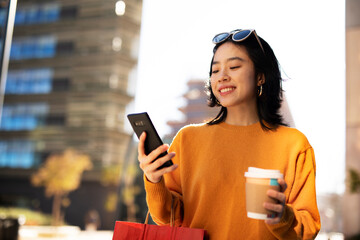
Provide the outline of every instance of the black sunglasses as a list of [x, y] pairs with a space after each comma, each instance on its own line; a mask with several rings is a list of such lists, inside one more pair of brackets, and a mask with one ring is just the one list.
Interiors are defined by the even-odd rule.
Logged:
[[220, 33], [216, 35], [215, 36], [212, 41], [215, 45], [216, 44], [220, 43], [226, 40], [231, 36], [233, 41], [238, 42], [242, 41], [246, 39], [253, 33], [257, 40], [261, 48], [265, 55], [265, 52], [260, 40], [256, 33], [257, 32], [253, 29], [238, 29], [230, 32]]

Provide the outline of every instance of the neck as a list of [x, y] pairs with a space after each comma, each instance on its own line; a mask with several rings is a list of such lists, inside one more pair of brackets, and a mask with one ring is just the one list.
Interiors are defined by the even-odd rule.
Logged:
[[256, 105], [253, 107], [248, 106], [244, 107], [239, 106], [233, 107], [228, 107], [227, 110], [227, 116], [225, 122], [232, 125], [246, 126], [251, 125], [259, 121]]

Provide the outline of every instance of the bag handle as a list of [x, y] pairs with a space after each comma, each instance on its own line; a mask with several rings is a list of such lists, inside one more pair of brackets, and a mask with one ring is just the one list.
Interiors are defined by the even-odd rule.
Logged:
[[148, 224], [150, 212], [148, 209], [146, 216], [144, 224]]
[[170, 225], [172, 228], [175, 224], [175, 220], [174, 205], [173, 207], [174, 203], [174, 197], [172, 196], [171, 210], [170, 221]]
[[[175, 224], [175, 220], [174, 207], [173, 208], [174, 203], [174, 199], [172, 196], [171, 210], [170, 221], [170, 225], [172, 228]], [[150, 212], [148, 209], [146, 216], [144, 224], [148, 224]]]

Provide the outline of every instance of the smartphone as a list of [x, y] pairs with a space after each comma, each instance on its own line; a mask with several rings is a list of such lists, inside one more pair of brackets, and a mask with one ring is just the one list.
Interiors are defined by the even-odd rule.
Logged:
[[[141, 112], [143, 113], [138, 113], [128, 114], [127, 116], [130, 123], [134, 131], [138, 138], [140, 138], [140, 136], [145, 130], [146, 134], [146, 137], [144, 146], [145, 150], [145, 154], [147, 155], [160, 146], [164, 144], [163, 143], [156, 130], [147, 112]], [[162, 169], [162, 168], [171, 166], [173, 163], [171, 159], [170, 160], [166, 162], [161, 166], [157, 169]], [[168, 153], [167, 152], [166, 150], [165, 152], [161, 153], [154, 161], [159, 158], [164, 156]]]

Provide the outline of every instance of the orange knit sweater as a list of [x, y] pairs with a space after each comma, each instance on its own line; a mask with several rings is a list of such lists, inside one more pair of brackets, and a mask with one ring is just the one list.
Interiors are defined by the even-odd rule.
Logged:
[[[165, 175], [163, 180], [158, 183], [154, 184], [145, 179], [145, 187], [147, 194], [147, 202], [152, 217], [157, 224], [169, 224], [172, 199], [174, 197], [174, 209], [177, 226], [206, 229], [209, 240], [265, 239], [314, 239], [320, 228], [320, 219], [316, 201], [315, 180], [315, 164], [314, 153], [312, 148], [303, 134], [295, 129], [280, 126], [276, 131], [263, 131], [259, 122], [249, 126], [235, 126], [224, 123], [210, 126], [205, 124], [188, 126], [179, 131], [172, 143], [169, 152], [175, 152], [176, 156], [172, 160], [180, 166], [173, 172]], [[255, 167], [269, 169], [277, 169], [281, 171], [288, 186], [286, 192], [286, 208], [280, 223], [273, 225], [266, 225], [264, 221], [247, 218], [245, 203], [245, 179], [244, 174], [249, 167]]]

